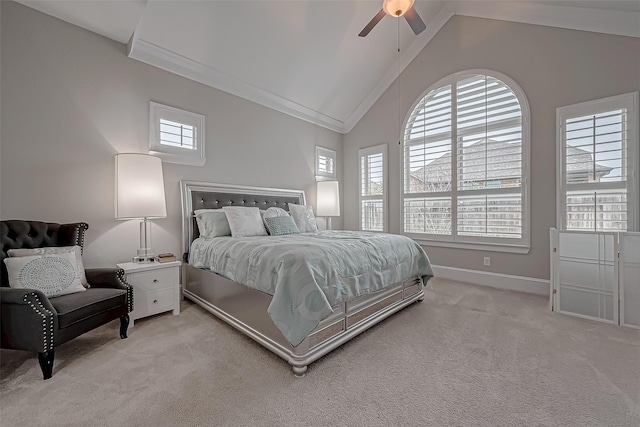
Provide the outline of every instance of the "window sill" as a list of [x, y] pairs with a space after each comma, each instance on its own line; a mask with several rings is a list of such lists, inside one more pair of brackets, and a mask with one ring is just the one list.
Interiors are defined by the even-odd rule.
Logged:
[[203, 166], [206, 162], [206, 158], [202, 157], [198, 154], [199, 155], [180, 155], [163, 152], [156, 151], [150, 150], [149, 154], [159, 157], [165, 162], [174, 163], [192, 166]]
[[522, 254], [528, 254], [530, 251], [530, 246], [518, 245], [499, 244], [485, 243], [465, 242], [439, 241], [417, 237], [407, 234], [404, 235], [411, 238], [421, 245], [426, 246], [442, 247], [458, 249], [485, 251], [509, 253]]

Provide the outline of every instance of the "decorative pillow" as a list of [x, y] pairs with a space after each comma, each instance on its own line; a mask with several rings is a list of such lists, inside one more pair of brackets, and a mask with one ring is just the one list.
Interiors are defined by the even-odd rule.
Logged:
[[224, 207], [222, 208], [226, 215], [230, 228], [232, 237], [267, 236], [267, 233], [260, 214], [260, 210], [256, 207]]
[[293, 219], [293, 218], [288, 215], [285, 216], [265, 217], [265, 222], [270, 235], [274, 236], [300, 233], [300, 232]]
[[266, 220], [266, 218], [280, 217], [289, 216], [289, 213], [285, 210], [281, 208], [275, 207], [269, 207], [265, 212], [263, 216]]
[[290, 203], [288, 203], [289, 211], [296, 225], [301, 233], [308, 232], [315, 232], [318, 230], [315, 218], [311, 206], [306, 206]]
[[199, 209], [194, 212], [201, 237], [209, 237], [230, 236], [231, 232], [226, 214], [222, 209]]
[[9, 257], [4, 259], [7, 269], [10, 287], [17, 288], [35, 289], [41, 291], [48, 297], [58, 296], [77, 292], [86, 291], [80, 280], [75, 254], [71, 252], [31, 256]]
[[80, 281], [85, 288], [89, 288], [90, 286], [87, 281], [83, 264], [81, 247], [76, 245], [77, 246], [47, 247], [28, 249], [11, 249], [6, 253], [11, 257], [18, 257], [42, 255], [49, 255], [65, 253], [74, 253], [76, 261], [75, 269], [79, 272]]

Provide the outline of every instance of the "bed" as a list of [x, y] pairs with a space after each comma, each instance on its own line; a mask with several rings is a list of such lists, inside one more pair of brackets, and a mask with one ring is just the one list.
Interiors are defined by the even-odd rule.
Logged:
[[[288, 204], [306, 205], [304, 191], [253, 187], [181, 180], [183, 235], [183, 295], [214, 315], [254, 340], [289, 363], [296, 377], [304, 376], [308, 365], [349, 340], [410, 304], [424, 299], [424, 283], [432, 274], [426, 256], [420, 257], [420, 274], [407, 273], [402, 269], [381, 279], [390, 282], [381, 287], [372, 287], [356, 292], [329, 294], [321, 301], [326, 307], [318, 306], [316, 314], [303, 313], [303, 317], [314, 320], [290, 325], [293, 332], [283, 325], [284, 319], [275, 315], [274, 306], [283, 305], [295, 306], [293, 302], [287, 303], [279, 289], [283, 288], [293, 289], [314, 287], [308, 284], [280, 279], [270, 293], [267, 283], [272, 280], [268, 271], [275, 270], [260, 259], [259, 266], [266, 269], [255, 282], [265, 281], [265, 285], [251, 283], [253, 289], [231, 279], [236, 277], [225, 270], [217, 272], [207, 266], [201, 259], [202, 252], [207, 252], [207, 243], [201, 239], [193, 212], [199, 209], [221, 209], [226, 206], [258, 207], [261, 211], [276, 206], [288, 211]], [[364, 238], [354, 232], [323, 231], [298, 235], [249, 238], [216, 238], [216, 251], [220, 252], [223, 243], [240, 247], [262, 244], [276, 245], [280, 248], [291, 248], [295, 240], [305, 240], [300, 246], [315, 247], [314, 239], [326, 241], [342, 250], [353, 242]], [[404, 239], [408, 242], [394, 241], [392, 245], [411, 244], [424, 254], [417, 244], [404, 237], [378, 234], [372, 237], [380, 239], [387, 238]], [[255, 253], [271, 252], [286, 253], [267, 249], [248, 252], [252, 258]], [[319, 267], [311, 266], [317, 273]], [[318, 243], [317, 249], [326, 243]], [[237, 258], [247, 258], [243, 254]]]

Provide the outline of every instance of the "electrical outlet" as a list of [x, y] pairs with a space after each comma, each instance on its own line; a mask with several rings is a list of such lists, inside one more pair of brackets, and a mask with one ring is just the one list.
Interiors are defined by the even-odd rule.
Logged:
[[484, 257], [483, 262], [484, 266], [491, 266], [491, 258], [489, 257]]

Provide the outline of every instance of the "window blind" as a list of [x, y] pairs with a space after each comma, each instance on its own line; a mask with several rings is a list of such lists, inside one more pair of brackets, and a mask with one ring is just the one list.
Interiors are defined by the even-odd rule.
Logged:
[[483, 74], [465, 75], [453, 76], [451, 83], [434, 89], [418, 101], [407, 122], [404, 135], [404, 232], [448, 236], [454, 240], [500, 239], [505, 240], [523, 239], [525, 230], [523, 123], [523, 115], [519, 99], [510, 86], [498, 78]]
[[373, 231], [385, 231], [386, 204], [385, 199], [386, 178], [385, 163], [386, 145], [360, 150], [360, 205], [361, 213], [360, 224], [362, 230]]
[[195, 148], [195, 135], [196, 129], [191, 125], [176, 122], [161, 118], [160, 121], [160, 130], [159, 139], [161, 144], [171, 146], [194, 150]]
[[565, 214], [565, 226], [567, 230], [588, 231], [626, 231], [628, 227], [627, 181], [629, 164], [628, 153], [628, 118], [627, 109], [622, 108], [575, 116], [569, 115], [562, 123], [564, 163], [563, 167]]

